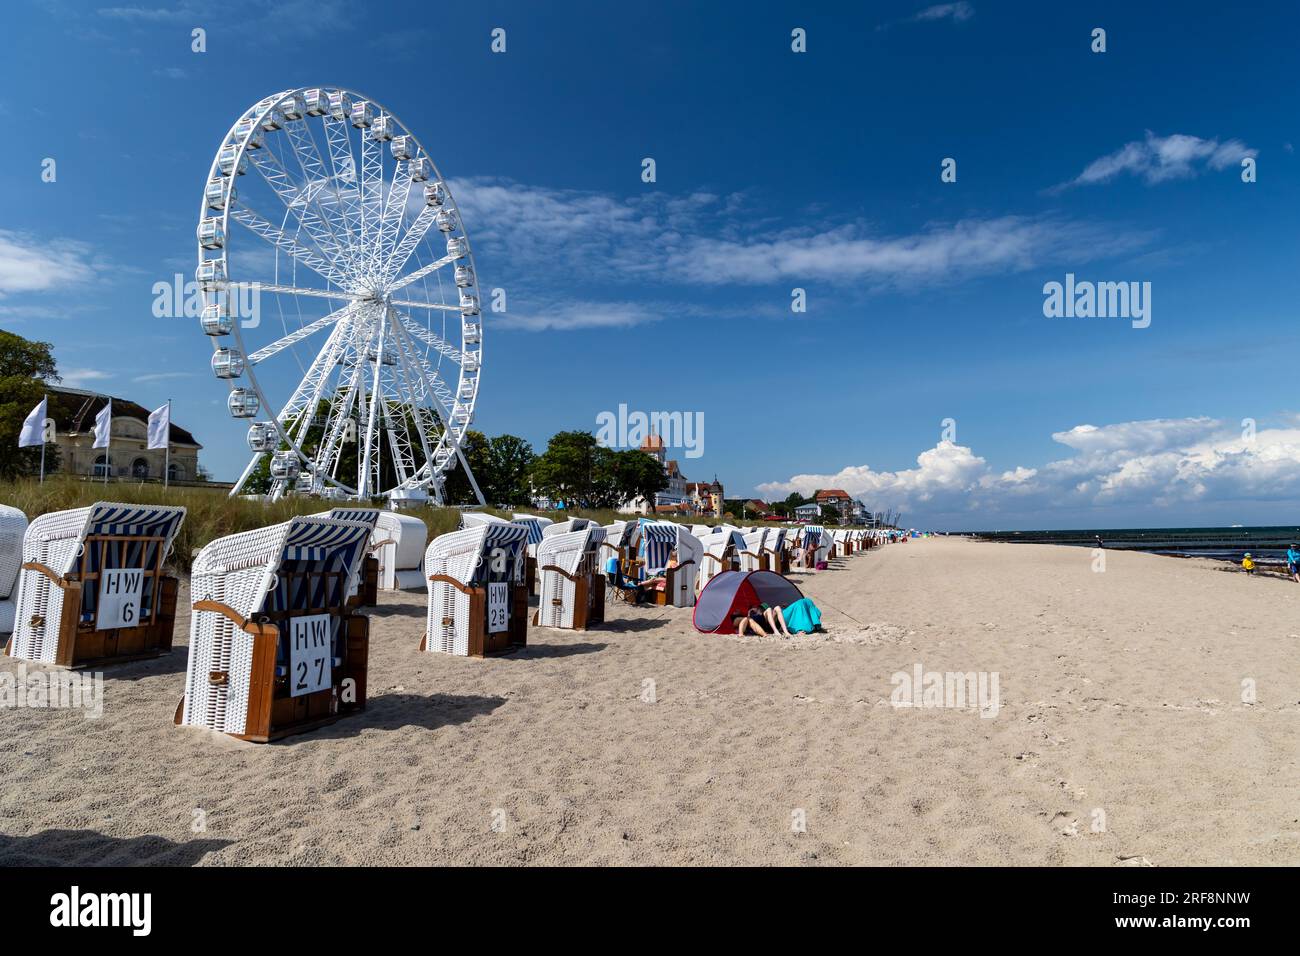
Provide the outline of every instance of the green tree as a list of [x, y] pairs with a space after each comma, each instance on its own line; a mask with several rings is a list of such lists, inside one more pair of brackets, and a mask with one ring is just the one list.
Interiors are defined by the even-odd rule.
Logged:
[[554, 502], [563, 502], [567, 507], [587, 506], [593, 493], [597, 443], [593, 433], [582, 431], [564, 431], [552, 436], [544, 453], [535, 459], [532, 469], [532, 482], [538, 493], [549, 498]]
[[[0, 329], [0, 445], [5, 451], [0, 457], [0, 477], [8, 478], [38, 474], [42, 450], [38, 447], [18, 449], [17, 444], [23, 421], [35, 405], [40, 402], [48, 384], [60, 381], [50, 343], [29, 340]], [[57, 456], [51, 447], [46, 452], [46, 470], [57, 470]]]
[[490, 438], [487, 449], [488, 471], [486, 476], [475, 473], [481, 483], [487, 481], [489, 487], [481, 486], [487, 501], [502, 504], [525, 505], [530, 503], [531, 497], [529, 477], [535, 458], [531, 444], [519, 437], [507, 434]]

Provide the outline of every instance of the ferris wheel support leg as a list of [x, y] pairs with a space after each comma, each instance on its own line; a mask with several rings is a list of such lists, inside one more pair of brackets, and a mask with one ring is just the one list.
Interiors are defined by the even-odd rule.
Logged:
[[459, 442], [454, 445], [458, 458], [465, 472], [480, 506], [486, 507], [486, 502], [469, 465], [460, 447]]
[[254, 454], [238, 480], [233, 486], [228, 496], [232, 498], [238, 495], [265, 453], [260, 452]]

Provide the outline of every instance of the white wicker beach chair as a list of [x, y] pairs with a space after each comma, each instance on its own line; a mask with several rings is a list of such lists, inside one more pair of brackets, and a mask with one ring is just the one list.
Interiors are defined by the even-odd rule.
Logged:
[[540, 578], [540, 595], [536, 623], [548, 627], [583, 630], [593, 624], [603, 622], [605, 580], [600, 565], [600, 545], [605, 539], [604, 528], [592, 526], [575, 532], [549, 536], [539, 545], [537, 559]]
[[23, 541], [23, 563], [18, 579], [15, 623], [9, 654], [19, 659], [71, 667], [106, 664], [156, 656], [171, 650], [177, 579], [163, 572], [176, 533], [185, 517], [185, 508], [99, 502], [92, 506], [40, 515], [27, 526]]
[[369, 619], [355, 612], [350, 596], [374, 529], [373, 523], [313, 514], [264, 528], [215, 539], [201, 550], [192, 567], [190, 648], [185, 697], [175, 719], [180, 725], [203, 727], [260, 743], [310, 729], [365, 709]]
[[526, 527], [528, 531], [528, 536], [526, 548], [526, 560], [525, 575], [530, 595], [536, 592], [537, 582], [537, 549], [543, 538], [545, 528], [553, 524], [552, 520], [531, 515], [514, 514], [511, 519], [513, 523]]
[[696, 582], [696, 592], [700, 592], [716, 574], [736, 569], [740, 553], [746, 550], [744, 536], [737, 530], [730, 530], [723, 528], [699, 539], [702, 551], [699, 571]]
[[749, 531], [743, 535], [744, 547], [738, 554], [741, 571], [754, 571], [762, 569], [762, 559], [765, 541], [769, 533], [769, 529], [763, 528]]
[[497, 520], [436, 537], [427, 548], [425, 558], [428, 592], [427, 630], [420, 650], [472, 656], [484, 656], [527, 644], [527, 585], [525, 579], [527, 527]]
[[428, 529], [423, 521], [411, 515], [390, 511], [381, 511], [370, 544], [371, 554], [378, 559], [378, 587], [383, 590], [421, 589], [425, 587], [425, 576], [423, 572], [423, 557], [427, 545]]
[[574, 518], [558, 522], [553, 522], [543, 528], [543, 538], [561, 534], [565, 534], [591, 527], [596, 526], [595, 522], [589, 519], [579, 518]]
[[28, 525], [26, 515], [19, 509], [0, 504], [0, 635], [8, 635], [13, 631], [16, 614], [16, 604], [15, 595], [19, 573], [23, 560], [23, 538]]
[[[643, 577], [665, 576], [665, 588], [656, 592], [656, 603], [681, 607], [694, 606], [696, 594], [696, 582], [703, 553], [700, 541], [683, 526], [672, 522], [643, 520], [639, 523], [637, 547], [639, 556], [643, 562], [642, 571]], [[675, 566], [667, 567], [674, 554], [677, 562]]]

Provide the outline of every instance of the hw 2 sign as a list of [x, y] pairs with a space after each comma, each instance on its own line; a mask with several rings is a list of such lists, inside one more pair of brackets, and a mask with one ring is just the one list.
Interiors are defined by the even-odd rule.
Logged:
[[332, 662], [331, 619], [329, 614], [318, 614], [291, 618], [289, 636], [291, 697], [301, 696], [330, 688], [332, 684]]
[[100, 577], [96, 622], [96, 630], [138, 627], [140, 615], [140, 606], [145, 572], [141, 569], [104, 569]]

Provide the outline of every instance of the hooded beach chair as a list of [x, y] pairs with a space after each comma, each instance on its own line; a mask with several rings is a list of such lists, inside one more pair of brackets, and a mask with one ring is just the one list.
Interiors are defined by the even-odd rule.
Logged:
[[369, 547], [371, 553], [378, 563], [378, 587], [383, 590], [402, 590], [424, 588], [423, 557], [427, 545], [428, 529], [423, 521], [411, 515], [392, 511], [380, 511]]
[[543, 538], [544, 529], [554, 523], [549, 519], [530, 515], [514, 514], [511, 519], [513, 523], [521, 525], [527, 528], [529, 532], [527, 542], [525, 575], [530, 596], [536, 593], [537, 583], [537, 549]]
[[789, 573], [788, 528], [770, 528], [764, 540], [761, 551], [760, 569], [772, 571], [783, 575]]
[[521, 525], [498, 521], [486, 522], [435, 538], [426, 550], [425, 563], [428, 585], [427, 629], [420, 650], [481, 657], [527, 645], [528, 593], [524, 575], [528, 529]]
[[373, 529], [370, 521], [350, 521], [314, 514], [213, 540], [200, 551], [192, 567], [190, 649], [185, 696], [176, 714], [177, 725], [202, 727], [260, 743], [306, 731], [365, 710], [368, 654], [368, 621], [351, 598]]
[[753, 529], [743, 534], [744, 548], [738, 552], [739, 570], [744, 571], [753, 571], [763, 569], [763, 550], [765, 539], [769, 533], [769, 529]]
[[21, 510], [0, 504], [0, 635], [7, 636], [13, 632], [16, 613], [15, 595], [20, 568], [23, 562], [23, 538], [28, 525], [27, 517]]
[[[642, 520], [637, 530], [637, 550], [641, 565], [640, 579], [664, 575], [665, 587], [655, 592], [656, 604], [684, 607], [693, 606], [696, 594], [695, 585], [703, 552], [700, 541], [683, 526], [672, 522]], [[667, 566], [675, 555], [676, 563], [673, 567]]]
[[600, 563], [600, 545], [606, 535], [603, 528], [592, 526], [578, 531], [546, 537], [538, 547], [539, 603], [535, 623], [547, 627], [583, 630], [604, 620], [605, 587], [606, 581]]
[[10, 653], [14, 658], [68, 667], [98, 666], [159, 656], [171, 650], [178, 579], [164, 572], [176, 533], [185, 517], [185, 508], [100, 502], [91, 506], [41, 515], [30, 523], [23, 537], [23, 560], [17, 586], [17, 607]]
[[743, 536], [738, 530], [719, 528], [708, 535], [699, 539], [702, 550], [699, 573], [697, 577], [696, 587], [697, 591], [702, 590], [713, 576], [724, 571], [737, 570], [740, 552], [746, 550]]
[[377, 529], [380, 516], [384, 513], [375, 508], [361, 508], [339, 507], [318, 514], [337, 520], [355, 521], [367, 524], [371, 529], [371, 539], [360, 567], [350, 597], [357, 606], [374, 606], [377, 602], [379, 562], [373, 553], [373, 543], [377, 538]]

